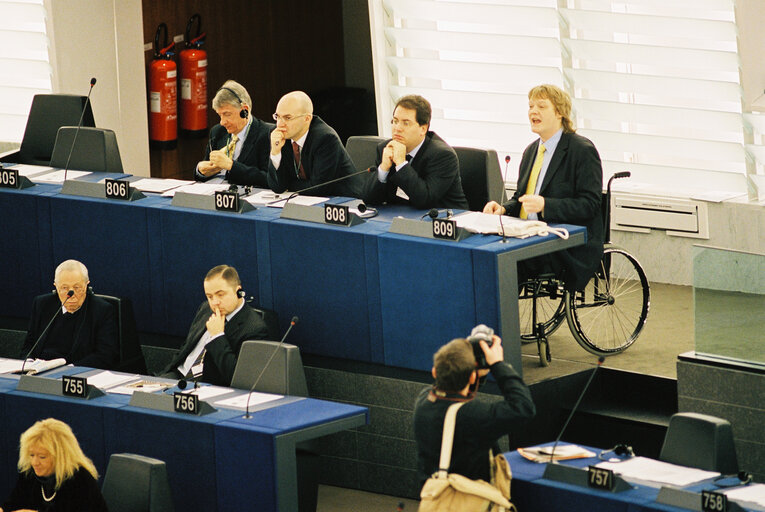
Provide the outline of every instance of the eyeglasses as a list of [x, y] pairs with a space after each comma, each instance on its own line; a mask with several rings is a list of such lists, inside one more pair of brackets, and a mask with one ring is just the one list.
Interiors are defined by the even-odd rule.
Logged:
[[86, 290], [86, 286], [81, 284], [77, 284], [72, 287], [66, 286], [62, 286], [58, 287], [58, 289], [59, 293], [63, 294], [67, 294], [70, 290], [73, 290], [78, 295], [82, 293]]
[[399, 120], [395, 118], [391, 120], [391, 125], [395, 127], [400, 125], [404, 128], [409, 128], [417, 124], [409, 120]]
[[293, 120], [306, 115], [308, 114], [288, 115], [286, 115], [282, 116], [276, 113], [275, 112], [272, 116], [274, 120], [278, 122], [280, 120], [286, 123], [288, 123]]

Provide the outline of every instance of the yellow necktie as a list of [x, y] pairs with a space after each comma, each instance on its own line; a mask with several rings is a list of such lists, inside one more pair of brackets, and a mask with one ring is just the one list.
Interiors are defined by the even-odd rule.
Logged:
[[[534, 164], [533, 164], [525, 194], [534, 194], [539, 174], [541, 170], [546, 149], [544, 145], [540, 143]], [[529, 216], [522, 205], [520, 212], [520, 219], [527, 219]]]
[[234, 159], [234, 155], [236, 144], [238, 141], [238, 135], [234, 134], [233, 134], [230, 142], [227, 146], [226, 151], [226, 155], [233, 160]]

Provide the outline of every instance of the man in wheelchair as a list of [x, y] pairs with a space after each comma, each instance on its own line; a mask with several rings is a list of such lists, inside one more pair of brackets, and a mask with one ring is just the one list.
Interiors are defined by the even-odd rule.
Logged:
[[602, 167], [598, 152], [590, 140], [576, 133], [571, 117], [571, 99], [565, 91], [553, 85], [544, 84], [532, 88], [528, 93], [529, 105], [528, 116], [532, 132], [540, 136], [524, 150], [520, 165], [516, 192], [504, 206], [492, 201], [485, 205], [483, 213], [501, 214], [553, 223], [578, 224], [587, 228], [587, 241], [585, 245], [518, 262], [518, 285], [543, 274], [554, 274], [570, 291], [583, 289], [597, 269], [603, 253], [604, 236], [601, 209], [602, 187]]

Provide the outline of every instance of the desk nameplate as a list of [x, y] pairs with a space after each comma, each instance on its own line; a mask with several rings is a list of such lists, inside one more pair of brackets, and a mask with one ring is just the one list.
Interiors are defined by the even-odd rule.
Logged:
[[[548, 463], [542, 477], [546, 479], [578, 486], [592, 488], [589, 483], [589, 474], [587, 469], [580, 468], [557, 463]], [[628, 483], [618, 475], [614, 475], [610, 491], [616, 493], [633, 489], [633, 486]]]
[[475, 234], [453, 224], [449, 224], [455, 231], [448, 237], [435, 235], [436, 230], [435, 226], [439, 226], [439, 230], [444, 226], [443, 221], [436, 224], [426, 221], [401, 217], [395, 217], [392, 221], [388, 232], [424, 238], [458, 241], [465, 239]]
[[[64, 395], [63, 388], [65, 384], [62, 380], [28, 375], [22, 375], [19, 380], [16, 390], [58, 396], [73, 396], [73, 395]], [[83, 387], [82, 392], [79, 394], [80, 398], [91, 399], [106, 395], [102, 390], [88, 383], [87, 387]]]
[[18, 189], [22, 189], [30, 187], [34, 185], [26, 176], [20, 176], [18, 169], [4, 168], [0, 165], [0, 187], [5, 188]]
[[[353, 226], [366, 222], [353, 212], [347, 211], [347, 207], [341, 208], [348, 214], [343, 223], [337, 222], [331, 222], [327, 221], [327, 211], [325, 207], [319, 206], [309, 206], [286, 202], [281, 213], [280, 218], [323, 224]], [[334, 212], [339, 215], [339, 210], [329, 210]]]
[[[147, 393], [139, 391], [135, 391], [132, 395], [129, 404], [131, 406], [138, 407], [167, 412], [176, 412], [176, 402], [174, 396], [163, 393]], [[200, 416], [216, 412], [216, 409], [207, 402], [200, 400], [194, 414]], [[185, 414], [191, 414], [190, 412]]]

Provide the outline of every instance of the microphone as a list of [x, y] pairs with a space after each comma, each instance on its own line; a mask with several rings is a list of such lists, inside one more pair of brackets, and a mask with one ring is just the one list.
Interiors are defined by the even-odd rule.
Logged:
[[248, 419], [250, 418], [249, 411], [249, 403], [252, 393], [259, 382], [265, 371], [283, 344], [288, 335], [292, 329], [298, 322], [299, 318], [297, 316], [293, 316], [289, 326], [283, 337], [275, 349], [266, 363], [250, 389], [246, 405], [246, 413], [245, 418]]
[[90, 81], [90, 88], [88, 92], [85, 104], [83, 108], [73, 140], [67, 160], [65, 165], [64, 182], [66, 181], [66, 178], [70, 161], [74, 150], [78, 134], [82, 126], [83, 121], [85, 112], [87, 108], [89, 101], [90, 95], [96, 82], [96, 78], [94, 76]]
[[430, 219], [435, 219], [439, 216], [440, 212], [445, 211], [447, 220], [453, 216], [453, 209], [444, 209], [440, 210], [436, 208], [431, 208], [426, 214], [422, 215], [421, 219], [424, 219], [426, 216], [432, 218]]
[[67, 293], [67, 297], [61, 305], [61, 307], [57, 307], [56, 311], [40, 335], [24, 358], [21, 369], [19, 373], [24, 376], [24, 371], [25, 365], [27, 360], [41, 341], [45, 335], [55, 319], [61, 311], [63, 307], [74, 295], [74, 290], [69, 290]]
[[371, 172], [377, 168], [373, 167], [368, 167], [370, 168], [359, 171], [315, 185], [306, 188], [292, 193], [292, 194], [285, 199], [279, 199], [266, 203], [267, 206], [283, 201], [286, 203], [293, 198], [303, 194], [307, 191], [311, 190], [328, 185], [362, 174]]
[[373, 217], [377, 215], [378, 214], [378, 210], [377, 209], [372, 207], [368, 207], [365, 203], [361, 202], [356, 207], [359, 212], [363, 214], [367, 211], [371, 211], [371, 215], [368, 217]]
[[584, 396], [598, 369], [603, 363], [605, 360], [605, 356], [599, 356], [597, 364], [591, 373], [589, 378], [577, 401], [571, 411], [564, 425], [556, 439], [550, 454], [550, 462], [554, 462], [554, 455], [555, 449], [568, 425]]

